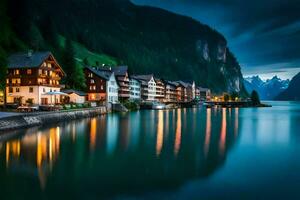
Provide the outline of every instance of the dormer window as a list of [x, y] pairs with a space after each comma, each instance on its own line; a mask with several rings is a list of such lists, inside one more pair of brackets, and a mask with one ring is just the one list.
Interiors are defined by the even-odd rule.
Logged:
[[31, 69], [27, 69], [27, 74], [30, 75], [32, 74], [32, 70]]

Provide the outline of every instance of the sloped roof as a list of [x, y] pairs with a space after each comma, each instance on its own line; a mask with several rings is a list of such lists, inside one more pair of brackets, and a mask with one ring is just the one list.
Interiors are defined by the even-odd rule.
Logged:
[[39, 67], [51, 54], [52, 56], [51, 52], [34, 52], [30, 55], [27, 53], [20, 53], [12, 54], [8, 59], [8, 68], [32, 68]]
[[110, 76], [111, 76], [112, 72], [110, 72], [110, 71], [95, 67], [86, 66], [85, 68], [86, 68], [98, 76], [106, 80], [109, 80]]
[[134, 77], [140, 80], [146, 81], [149, 82], [153, 76], [153, 74], [150, 74], [146, 75], [134, 75]]
[[65, 89], [67, 90], [62, 90], [62, 92], [69, 94], [75, 93], [76, 94], [80, 96], [86, 96], [86, 93], [84, 92], [72, 89]]
[[161, 80], [165, 83], [163, 84], [169, 85], [176, 86], [179, 85], [174, 82], [166, 80]]
[[128, 66], [119, 66], [115, 67], [112, 67], [111, 69], [114, 73], [116, 76], [125, 76], [128, 71]]

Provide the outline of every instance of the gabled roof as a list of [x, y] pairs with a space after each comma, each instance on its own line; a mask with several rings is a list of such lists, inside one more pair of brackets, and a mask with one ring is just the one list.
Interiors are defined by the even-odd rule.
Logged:
[[69, 94], [75, 93], [76, 94], [80, 96], [86, 96], [86, 93], [84, 92], [72, 89], [65, 89], [67, 90], [62, 90], [62, 92]]
[[112, 67], [111, 69], [114, 73], [116, 76], [125, 76], [128, 71], [128, 66], [119, 66], [115, 67]]
[[95, 67], [86, 66], [85, 68], [89, 70], [101, 78], [106, 79], [104, 80], [109, 80], [110, 76], [111, 77], [112, 74], [113, 73], [108, 70], [103, 69]]
[[139, 83], [143, 83], [141, 82], [143, 81], [137, 78], [133, 75], [129, 75], [129, 79], [132, 79], [138, 81]]
[[173, 86], [177, 87], [175, 86], [179, 85], [171, 81], [165, 80], [163, 78], [162, 82], [163, 80], [164, 84]]
[[152, 78], [154, 78], [153, 74], [150, 74], [146, 75], [136, 75], [132, 76], [135, 77], [135, 78], [140, 80], [149, 82]]
[[181, 85], [186, 88], [191, 87], [192, 87], [192, 84], [190, 83], [179, 80], [180, 81], [177, 81], [175, 82]]
[[8, 59], [8, 68], [32, 68], [39, 67], [48, 57], [52, 55], [51, 52], [34, 52], [30, 55], [29, 53], [20, 53], [12, 54]]

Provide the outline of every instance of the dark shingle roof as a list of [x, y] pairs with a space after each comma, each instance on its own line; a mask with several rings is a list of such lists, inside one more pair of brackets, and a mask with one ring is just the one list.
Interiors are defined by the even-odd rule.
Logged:
[[153, 74], [148, 74], [150, 75], [134, 75], [134, 77], [140, 80], [149, 82], [153, 76]]
[[27, 53], [20, 53], [12, 54], [8, 59], [8, 68], [32, 68], [39, 67], [51, 54], [51, 52], [34, 52], [30, 55]]
[[62, 90], [62, 92], [69, 94], [75, 93], [76, 94], [80, 96], [86, 96], [86, 93], [84, 92], [72, 89], [65, 89], [67, 90]]
[[112, 67], [111, 70], [113, 71], [116, 76], [125, 76], [128, 70], [128, 66], [119, 66], [115, 67]]
[[87, 70], [88, 69], [95, 74], [100, 77], [106, 80], [109, 80], [110, 76], [111, 76], [112, 72], [105, 70], [95, 67], [90, 67], [86, 66]]

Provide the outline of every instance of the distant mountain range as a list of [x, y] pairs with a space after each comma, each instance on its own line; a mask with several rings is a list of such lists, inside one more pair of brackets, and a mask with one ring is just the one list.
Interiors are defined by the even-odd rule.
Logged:
[[274, 100], [275, 96], [276, 97], [282, 92], [288, 88], [290, 81], [288, 80], [283, 80], [276, 76], [275, 76], [271, 79], [264, 81], [258, 76], [251, 76], [253, 77], [248, 77], [244, 78], [244, 84], [246, 89], [248, 93], [250, 93], [254, 90], [256, 90], [259, 94], [261, 99], [264, 100]]
[[296, 101], [300, 101], [300, 73], [298, 73], [291, 81], [287, 89], [279, 94], [275, 99], [278, 100], [287, 100]]

